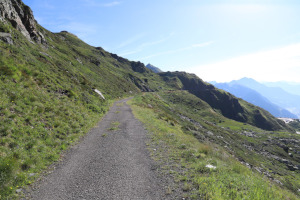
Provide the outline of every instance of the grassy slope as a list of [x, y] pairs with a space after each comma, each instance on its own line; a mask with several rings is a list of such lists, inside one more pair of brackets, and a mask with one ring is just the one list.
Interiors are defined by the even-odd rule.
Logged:
[[[161, 162], [166, 172], [175, 175], [175, 180], [181, 183], [181, 189], [185, 192], [186, 197], [209, 199], [299, 199], [294, 194], [285, 189], [280, 189], [279, 185], [271, 182], [259, 174], [256, 168], [264, 172], [281, 172], [272, 177], [272, 179], [281, 181], [285, 187], [297, 193], [300, 178], [299, 173], [295, 173], [288, 170], [285, 166], [271, 158], [265, 157], [254, 151], [247, 149], [247, 146], [263, 144], [270, 137], [282, 137], [280, 133], [267, 132], [257, 128], [225, 118], [212, 110], [207, 103], [201, 101], [196, 97], [184, 91], [152, 94], [136, 97], [132, 103], [135, 114], [146, 126], [149, 131], [152, 142], [149, 144], [154, 158]], [[275, 155], [283, 154], [282, 150], [275, 145], [270, 144], [265, 150]], [[257, 133], [257, 138], [250, 137], [240, 134], [245, 130]], [[216, 166], [217, 170], [211, 170], [205, 167], [209, 164]], [[252, 166], [252, 170], [241, 164], [239, 160]], [[285, 137], [290, 138], [299, 137], [285, 133]], [[300, 162], [295, 159], [295, 163]]]
[[[109, 53], [100, 48], [95, 48], [86, 44], [70, 33], [63, 32], [55, 34], [39, 27], [45, 36], [49, 45], [45, 46], [30, 43], [17, 31], [9, 25], [0, 22], [1, 31], [10, 32], [14, 39], [14, 45], [8, 45], [0, 40], [0, 153], [0, 199], [14, 194], [16, 189], [32, 182], [45, 167], [58, 159], [60, 153], [74, 143], [92, 127], [97, 123], [109, 107], [111, 101], [117, 98], [132, 95], [138, 93], [143, 89], [155, 90], [162, 85], [158, 76], [148, 70], [141, 73], [134, 71], [132, 65], [137, 64], [124, 59], [121, 63]], [[100, 90], [107, 100], [104, 100], [94, 92], [93, 88]]]

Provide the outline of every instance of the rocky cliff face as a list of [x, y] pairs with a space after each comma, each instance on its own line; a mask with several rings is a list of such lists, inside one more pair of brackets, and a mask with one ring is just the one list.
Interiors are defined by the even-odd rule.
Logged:
[[46, 43], [46, 41], [42, 33], [37, 30], [37, 24], [36, 20], [35, 20], [31, 9], [27, 6], [20, 0], [0, 0], [0, 21], [4, 22], [8, 22], [12, 24], [12, 26], [18, 30], [30, 41], [34, 41], [38, 43]]
[[158, 74], [164, 78], [173, 78], [171, 79], [177, 78], [182, 83], [177, 85], [182, 85], [180, 89], [186, 90], [208, 103], [211, 107], [215, 109], [220, 111], [222, 115], [228, 118], [238, 121], [248, 123], [263, 129], [272, 131], [276, 130], [289, 129], [285, 124], [278, 120], [270, 114], [262, 109], [246, 102], [244, 102], [245, 105], [242, 104], [243, 101], [237, 98], [231, 94], [221, 90], [219, 90], [212, 85], [204, 82], [194, 74], [190, 74], [183, 72], [166, 72]]

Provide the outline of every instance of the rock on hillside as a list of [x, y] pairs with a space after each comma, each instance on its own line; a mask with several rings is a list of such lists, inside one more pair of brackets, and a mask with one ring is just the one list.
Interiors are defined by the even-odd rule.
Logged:
[[32, 41], [32, 40], [38, 43], [44, 43], [46, 42], [44, 37], [42, 33], [37, 30], [37, 23], [34, 18], [32, 10], [27, 6], [20, 0], [0, 0], [0, 21], [4, 21], [9, 22], [11, 23], [13, 27], [20, 31], [28, 40]]

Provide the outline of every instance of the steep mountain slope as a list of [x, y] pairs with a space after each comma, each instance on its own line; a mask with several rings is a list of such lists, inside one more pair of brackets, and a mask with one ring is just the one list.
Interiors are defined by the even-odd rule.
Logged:
[[270, 112], [270, 113], [276, 117], [292, 118], [296, 119], [298, 117], [287, 110], [283, 109], [269, 101], [269, 100], [256, 91], [244, 86], [236, 84], [220, 83], [215, 83], [214, 86], [218, 88], [226, 91], [238, 97], [243, 99], [248, 102], [260, 107]]
[[159, 73], [163, 71], [158, 68], [150, 64], [147, 64], [146, 67], [155, 73]]
[[182, 72], [167, 72], [158, 74], [163, 77], [165, 81], [173, 87], [177, 87], [177, 89], [181, 89], [186, 90], [195, 95], [201, 99], [206, 102], [213, 108], [219, 112], [224, 116], [231, 119], [251, 124], [260, 128], [268, 130], [272, 130], [289, 129], [282, 121], [278, 120], [274, 117], [268, 112], [245, 101], [237, 98], [229, 93], [219, 90], [212, 85], [204, 82], [195, 75]]
[[261, 94], [262, 94], [273, 103], [281, 107], [286, 109], [295, 114], [299, 117], [300, 115], [300, 96], [292, 94], [291, 94], [280, 88], [276, 87], [268, 87], [252, 79], [248, 78], [244, 78], [242, 79], [230, 82], [230, 84], [239, 84], [255, 90]]

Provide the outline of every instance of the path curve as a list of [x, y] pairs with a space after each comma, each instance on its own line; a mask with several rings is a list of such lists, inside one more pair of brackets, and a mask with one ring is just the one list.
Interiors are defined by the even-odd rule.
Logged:
[[[113, 107], [109, 111], [100, 123], [85, 136], [82, 142], [72, 148], [65, 156], [63, 160], [50, 175], [46, 176], [37, 185], [30, 195], [30, 199], [43, 200], [57, 200], [84, 199], [88, 200], [93, 199], [114, 199], [131, 200], [136, 199], [143, 200], [158, 199], [167, 199], [165, 193], [164, 180], [156, 171], [155, 163], [150, 157], [145, 143], [146, 139], [146, 131], [141, 123], [133, 115], [131, 109], [127, 104], [128, 98], [114, 103]], [[118, 129], [114, 128], [119, 124]]]

